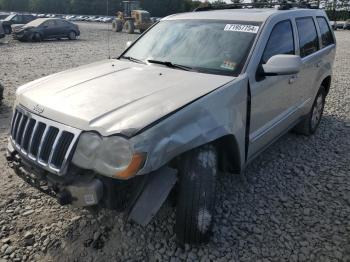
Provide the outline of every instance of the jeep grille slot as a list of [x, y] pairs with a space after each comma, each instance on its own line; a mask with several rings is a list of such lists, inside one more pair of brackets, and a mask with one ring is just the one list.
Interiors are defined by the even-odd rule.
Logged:
[[73, 134], [64, 131], [59, 139], [57, 145], [55, 145], [63, 150], [55, 150], [53, 155], [52, 158], [52, 164], [57, 168], [61, 166], [63, 162], [65, 157], [65, 153], [68, 149], [68, 148], [72, 141], [74, 137]]
[[30, 113], [26, 110], [22, 108], [16, 108], [12, 121], [10, 132], [12, 141], [16, 149], [26, 160], [33, 161], [40, 166], [47, 170], [60, 175], [64, 174], [71, 156], [73, 147], [81, 131], [76, 129]]

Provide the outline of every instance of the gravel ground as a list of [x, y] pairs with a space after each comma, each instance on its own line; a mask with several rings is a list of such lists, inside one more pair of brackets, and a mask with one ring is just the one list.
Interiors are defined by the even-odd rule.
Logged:
[[[122, 214], [106, 210], [92, 212], [85, 210], [59, 206], [55, 200], [33, 189], [16, 176], [7, 165], [4, 157], [0, 156], [0, 262], [11, 261], [208, 261], [350, 261], [350, 90], [350, 31], [337, 31], [336, 35], [338, 42], [338, 48], [331, 91], [328, 97], [324, 117], [317, 133], [309, 138], [292, 134], [287, 134], [256, 159], [248, 168], [245, 181], [236, 176], [224, 175], [220, 180], [220, 192], [218, 192], [217, 213], [212, 241], [208, 245], [197, 247], [187, 246], [183, 249], [177, 247], [173, 230], [175, 209], [167, 202], [152, 223], [145, 228], [131, 223], [124, 223]], [[8, 128], [15, 89], [21, 84], [52, 73], [108, 57], [107, 46], [108, 33], [105, 25], [81, 24], [82, 36], [79, 41], [52, 41], [40, 43], [21, 43], [11, 40], [6, 44], [0, 44], [0, 81], [5, 87], [5, 100], [0, 109], [0, 152], [4, 155], [8, 136]], [[112, 33], [111, 38], [111, 54], [118, 54], [123, 50], [126, 41], [135, 39], [137, 35], [118, 34]]]

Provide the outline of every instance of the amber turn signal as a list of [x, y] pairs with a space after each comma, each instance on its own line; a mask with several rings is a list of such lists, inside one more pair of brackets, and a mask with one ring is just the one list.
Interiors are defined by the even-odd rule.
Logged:
[[145, 161], [145, 154], [135, 153], [137, 154], [134, 154], [130, 163], [128, 167], [123, 171], [116, 174], [115, 175], [116, 178], [125, 180], [130, 178], [134, 176], [143, 166]]

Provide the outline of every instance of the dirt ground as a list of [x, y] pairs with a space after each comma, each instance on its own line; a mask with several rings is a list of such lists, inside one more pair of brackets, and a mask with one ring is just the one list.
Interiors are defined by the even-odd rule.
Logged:
[[[21, 43], [7, 38], [5, 44], [0, 44], [0, 83], [5, 86], [4, 101], [0, 109], [0, 262], [13, 261], [280, 261], [350, 261], [350, 60], [350, 31], [336, 31], [338, 46], [331, 90], [326, 102], [324, 117], [316, 134], [309, 138], [288, 133], [249, 165], [245, 181], [233, 175], [225, 175], [220, 180], [213, 238], [209, 244], [204, 246], [186, 246], [183, 250], [176, 245], [173, 228], [175, 221], [175, 209], [167, 202], [153, 221], [146, 227], [123, 222], [123, 215], [113, 211], [103, 210], [95, 212], [58, 205], [55, 200], [28, 186], [7, 165], [5, 155], [14, 94], [17, 87], [31, 80], [80, 65], [111, 57], [117, 56], [124, 49], [126, 41], [133, 40], [138, 36], [119, 33], [108, 33], [107, 25], [80, 23], [82, 35], [78, 41], [48, 41], [40, 43]], [[108, 52], [108, 38], [110, 38], [110, 52]]]

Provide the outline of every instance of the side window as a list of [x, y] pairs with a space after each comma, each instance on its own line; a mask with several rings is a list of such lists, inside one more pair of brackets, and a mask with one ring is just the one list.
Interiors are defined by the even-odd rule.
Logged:
[[275, 25], [272, 31], [262, 57], [262, 63], [264, 64], [273, 56], [279, 54], [295, 54], [295, 50], [293, 33], [292, 26], [290, 20], [285, 20]]
[[328, 24], [328, 23], [324, 17], [317, 17], [317, 21], [320, 29], [322, 42], [322, 47], [325, 47], [334, 43], [334, 41], [332, 33]]
[[315, 24], [312, 18], [313, 17], [307, 17], [303, 18], [300, 18], [296, 19], [296, 22], [298, 31], [300, 47], [300, 55], [301, 57], [305, 57], [317, 51], [319, 48], [318, 38], [316, 29]]
[[13, 17], [12, 20], [14, 23], [18, 23], [22, 21], [21, 17], [18, 15], [17, 15]]
[[55, 24], [53, 20], [49, 20], [45, 22], [41, 25], [48, 27], [50, 27], [50, 28], [54, 26], [55, 26]]
[[25, 17], [25, 22], [27, 23], [33, 20], [32, 18], [33, 17], [28, 15], [26, 16]]

